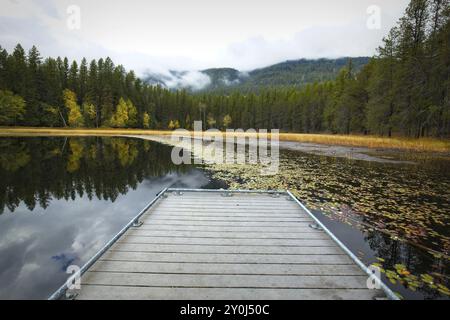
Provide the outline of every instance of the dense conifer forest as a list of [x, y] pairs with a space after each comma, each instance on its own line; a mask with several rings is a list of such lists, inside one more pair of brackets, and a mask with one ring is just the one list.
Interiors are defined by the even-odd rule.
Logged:
[[278, 128], [286, 132], [313, 133], [324, 132], [350, 134], [373, 134], [387, 136], [396, 135], [412, 137], [450, 137], [450, 9], [449, 0], [412, 0], [401, 19], [385, 38], [377, 54], [360, 71], [356, 71], [350, 58], [335, 80], [310, 84], [301, 87], [281, 86], [265, 88], [255, 93], [238, 91], [229, 93], [202, 92], [197, 94], [182, 90], [175, 91], [146, 84], [131, 71], [126, 71], [122, 65], [115, 65], [110, 58], [94, 60], [70, 61], [66, 58], [43, 58], [35, 46], [27, 52], [19, 43], [11, 53], [0, 47], [0, 126], [149, 128], [158, 129], [192, 128], [193, 120], [203, 120], [207, 128], [268, 128]]

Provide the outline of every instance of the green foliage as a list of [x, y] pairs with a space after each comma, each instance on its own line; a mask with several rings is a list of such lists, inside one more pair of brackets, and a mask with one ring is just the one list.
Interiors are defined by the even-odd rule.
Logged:
[[87, 126], [91, 127], [95, 126], [95, 121], [97, 117], [97, 113], [96, 108], [92, 103], [86, 102], [84, 102], [82, 107], [83, 111], [84, 122]]
[[41, 124], [47, 127], [57, 127], [61, 125], [61, 116], [60, 112], [58, 108], [45, 103], [41, 103], [40, 109], [41, 109], [43, 114], [41, 115], [40, 120]]
[[0, 125], [16, 125], [17, 121], [22, 119], [25, 113], [25, 109], [26, 105], [24, 99], [18, 95], [14, 95], [11, 91], [0, 90]]
[[[342, 58], [334, 60], [327, 59], [311, 60], [303, 59], [295, 61], [288, 61], [265, 68], [250, 72], [250, 78], [244, 85], [258, 91], [260, 87], [291, 86], [301, 87], [307, 84], [311, 84], [321, 82], [331, 81], [335, 79], [341, 69], [346, 66], [349, 58]], [[364, 57], [352, 59], [354, 65], [355, 71], [360, 71], [370, 58]]]

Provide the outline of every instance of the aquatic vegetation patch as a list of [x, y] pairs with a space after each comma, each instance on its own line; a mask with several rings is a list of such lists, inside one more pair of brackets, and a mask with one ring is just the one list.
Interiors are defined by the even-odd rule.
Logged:
[[330, 218], [367, 233], [378, 232], [385, 235], [393, 241], [414, 246], [443, 266], [437, 267], [433, 275], [425, 273], [413, 273], [400, 264], [393, 268], [388, 265], [382, 269], [391, 284], [399, 284], [412, 291], [434, 290], [448, 297], [448, 276], [444, 275], [445, 266], [449, 264], [450, 246], [450, 178], [439, 170], [435, 172], [418, 167], [399, 166], [317, 156], [283, 150], [281, 154], [279, 173], [273, 176], [261, 176], [258, 165], [207, 164], [205, 168], [210, 171], [213, 178], [225, 181], [231, 189], [250, 189], [289, 190], [312, 210], [318, 210]]
[[384, 230], [396, 239], [404, 239], [446, 255], [450, 254], [450, 238], [449, 234], [450, 218], [450, 184], [448, 179], [435, 180], [418, 170], [397, 169], [393, 166], [366, 164], [359, 162], [353, 163], [345, 160], [314, 156], [299, 153], [283, 152], [281, 156], [279, 173], [273, 176], [262, 176], [258, 165], [207, 164], [206, 169], [211, 171], [214, 178], [226, 181], [231, 189], [289, 189], [311, 209], [335, 216], [349, 224], [356, 224], [360, 227]]

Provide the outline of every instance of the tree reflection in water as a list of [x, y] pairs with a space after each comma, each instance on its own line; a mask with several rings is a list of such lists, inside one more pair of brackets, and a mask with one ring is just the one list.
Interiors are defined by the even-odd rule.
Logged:
[[45, 299], [67, 279], [66, 268], [73, 264], [81, 266], [90, 258], [165, 187], [218, 188], [225, 186], [209, 179], [202, 169], [191, 166], [175, 166], [171, 160], [171, 148], [157, 143], [135, 139], [90, 137], [70, 138], [59, 137], [55, 138], [0, 138], [0, 299], [22, 298], [33, 299]]
[[91, 201], [94, 196], [101, 200], [109, 200], [114, 202], [118, 195], [127, 193], [129, 188], [133, 189], [147, 177], [159, 177], [171, 172], [177, 172], [182, 173], [189, 169], [185, 166], [177, 166], [172, 163], [167, 147], [156, 143], [136, 139], [91, 137], [87, 138], [35, 138], [31, 139], [15, 138], [0, 140], [0, 172], [0, 213], [4, 213], [5, 207], [13, 213], [22, 200], [31, 211], [38, 205], [43, 208], [47, 208], [52, 199], [75, 200], [77, 196], [82, 197], [86, 194]]

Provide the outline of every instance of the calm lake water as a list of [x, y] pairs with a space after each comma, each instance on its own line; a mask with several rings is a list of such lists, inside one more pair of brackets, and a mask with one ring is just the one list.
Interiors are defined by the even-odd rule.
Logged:
[[[128, 138], [0, 138], [0, 299], [26, 298], [33, 299], [45, 299], [67, 279], [65, 271], [69, 265], [82, 265], [165, 187], [213, 188], [252, 187], [253, 178], [231, 171], [185, 165], [173, 166], [170, 156], [171, 147], [154, 142]], [[384, 269], [383, 277], [392, 289], [408, 299], [445, 298], [449, 284], [450, 202], [450, 163], [448, 159], [404, 159], [415, 163], [383, 163], [313, 155], [298, 151], [281, 150], [281, 172], [277, 176], [258, 181], [260, 188], [288, 188], [295, 191], [298, 197], [307, 204], [327, 226], [367, 264], [377, 262]], [[383, 154], [387, 158], [400, 158], [397, 154]]]
[[0, 143], [0, 299], [24, 298], [31, 299], [45, 299], [63, 283], [67, 277], [65, 270], [70, 265], [82, 265], [90, 258], [162, 190], [167, 187], [220, 188], [224, 185], [212, 183], [202, 170], [189, 166], [174, 166], [170, 157], [171, 148], [160, 144], [142, 140], [121, 138], [1, 138]]

